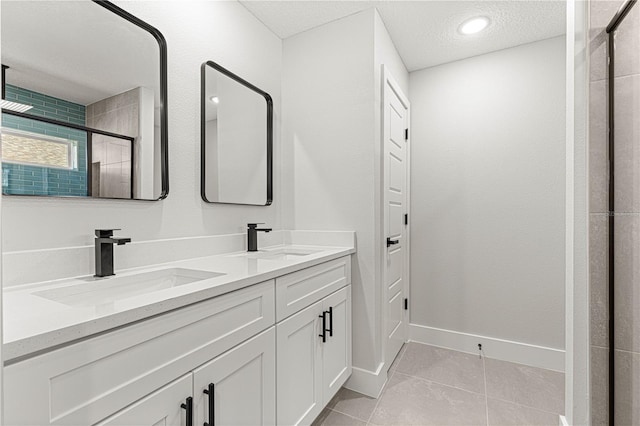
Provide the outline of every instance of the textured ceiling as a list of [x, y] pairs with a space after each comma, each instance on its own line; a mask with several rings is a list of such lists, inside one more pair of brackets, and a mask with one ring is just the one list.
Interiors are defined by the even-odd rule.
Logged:
[[[329, 22], [372, 7], [377, 8], [397, 49], [409, 71], [420, 69], [518, 45], [565, 34], [565, 1], [527, 1], [523, 0], [497, 1], [329, 1], [321, 0], [305, 1], [240, 0], [242, 4], [276, 34], [283, 39]], [[488, 16], [492, 23], [487, 30], [475, 35], [463, 36], [457, 32], [458, 26], [467, 19], [479, 15]]]

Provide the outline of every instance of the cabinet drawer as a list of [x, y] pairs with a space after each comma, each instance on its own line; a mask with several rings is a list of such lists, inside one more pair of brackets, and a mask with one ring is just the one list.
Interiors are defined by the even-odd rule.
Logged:
[[161, 315], [9, 366], [5, 368], [5, 419], [8, 425], [29, 425], [89, 425], [94, 424], [200, 365], [274, 324], [274, 284], [272, 280]]
[[155, 426], [159, 425], [170, 426], [180, 426], [186, 423], [186, 411], [182, 408], [182, 404], [186, 402], [186, 398], [191, 395], [192, 389], [192, 374], [187, 374], [181, 378], [167, 385], [148, 396], [126, 408], [95, 426]]
[[308, 306], [339, 289], [351, 283], [351, 261], [350, 256], [341, 258], [292, 273], [276, 279], [276, 320], [280, 321]]

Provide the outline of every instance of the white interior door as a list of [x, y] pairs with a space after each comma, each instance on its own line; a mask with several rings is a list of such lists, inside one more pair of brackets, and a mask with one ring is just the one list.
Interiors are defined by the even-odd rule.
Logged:
[[383, 141], [384, 209], [385, 257], [383, 262], [384, 274], [384, 285], [385, 321], [383, 328], [385, 335], [385, 363], [387, 370], [406, 340], [408, 317], [405, 312], [405, 300], [407, 296], [408, 256], [409, 245], [406, 218], [408, 214], [408, 148], [409, 102], [385, 67], [383, 71], [384, 84], [383, 105]]

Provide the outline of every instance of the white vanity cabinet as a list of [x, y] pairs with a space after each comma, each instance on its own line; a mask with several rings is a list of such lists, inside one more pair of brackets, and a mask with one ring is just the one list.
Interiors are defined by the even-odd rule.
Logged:
[[186, 419], [187, 413], [186, 408], [187, 398], [191, 395], [192, 387], [192, 375], [188, 374], [167, 385], [98, 424], [98, 426], [154, 426], [158, 425], [171, 426], [181, 426], [186, 424]]
[[[267, 330], [223, 354], [201, 367], [156, 391], [98, 424], [98, 426], [155, 426], [161, 424], [167, 426], [182, 426], [187, 424], [187, 415], [191, 413], [194, 425], [202, 425], [206, 422], [212, 425], [275, 425], [275, 395], [276, 391], [275, 362], [275, 327], [271, 327]], [[192, 404], [188, 413], [187, 404]]]
[[[351, 374], [351, 307], [350, 265], [348, 257], [304, 270], [276, 280], [276, 293], [283, 288], [293, 292], [296, 286], [296, 296], [288, 306], [282, 303], [277, 305], [287, 307], [302, 300], [315, 303], [288, 317], [277, 324], [277, 421], [279, 425], [309, 425], [314, 420]], [[305, 277], [320, 285], [308, 286], [305, 282]], [[308, 288], [312, 294], [300, 293], [300, 288]], [[323, 298], [328, 289], [334, 291]]]
[[193, 372], [194, 386], [194, 425], [202, 425], [206, 422], [212, 425], [276, 425], [276, 375], [275, 326], [211, 361]]
[[[179, 402], [193, 395], [193, 384], [189, 385], [188, 392], [178, 395], [176, 388], [171, 385], [177, 379], [218, 357], [222, 354], [273, 326], [275, 322], [274, 280], [271, 280], [201, 302], [6, 366], [4, 370], [5, 425], [94, 425], [107, 419], [119, 425], [120, 414], [125, 419], [134, 418], [141, 409], [135, 408], [148, 397], [148, 405], [172, 397], [175, 390]], [[156, 415], [164, 419], [160, 424], [172, 425], [171, 420], [177, 412], [175, 401]], [[272, 341], [264, 350], [274, 345]]]
[[154, 426], [159, 424], [171, 426], [203, 425], [212, 421], [216, 425], [269, 425], [310, 424], [351, 374], [351, 315], [350, 256], [344, 256], [124, 326], [22, 359], [11, 360], [4, 368], [4, 420], [7, 425], [49, 425]]

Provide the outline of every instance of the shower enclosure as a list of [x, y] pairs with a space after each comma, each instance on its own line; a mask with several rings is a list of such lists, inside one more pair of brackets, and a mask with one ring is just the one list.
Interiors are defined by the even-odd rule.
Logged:
[[[640, 424], [640, 7], [636, 6], [636, 0], [628, 0], [623, 2], [591, 2], [592, 39], [591, 43], [590, 172], [590, 217], [591, 375], [591, 424], [628, 425]], [[606, 28], [595, 35], [594, 22], [605, 24]]]

